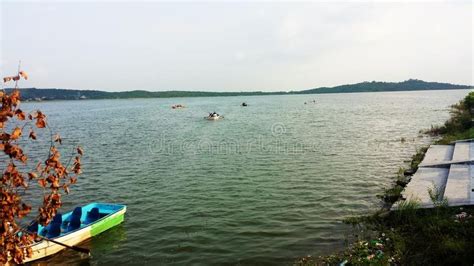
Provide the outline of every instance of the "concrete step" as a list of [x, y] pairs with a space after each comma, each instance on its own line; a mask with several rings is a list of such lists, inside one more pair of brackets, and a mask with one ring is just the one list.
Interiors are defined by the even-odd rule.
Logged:
[[462, 205], [471, 204], [471, 195], [472, 191], [470, 170], [471, 166], [469, 165], [454, 164], [450, 166], [444, 196], [448, 201], [450, 206]]
[[[427, 165], [431, 165], [449, 161], [451, 161], [453, 157], [454, 149], [454, 145], [431, 145], [427, 151], [425, 155], [424, 159], [420, 166]], [[456, 145], [458, 144], [457, 142]]]
[[442, 168], [420, 167], [417, 171], [413, 176], [411, 180], [405, 188], [404, 192], [402, 192], [403, 197], [407, 200], [411, 200], [418, 201], [421, 205], [421, 207], [433, 207], [433, 203], [431, 199], [428, 191], [436, 186], [440, 191], [442, 195], [446, 187], [447, 177], [449, 172], [449, 168]]
[[471, 146], [474, 143], [466, 142], [459, 142], [455, 144], [453, 153], [452, 158], [453, 161], [457, 161], [468, 160], [472, 159], [470, 154]]
[[474, 160], [474, 142], [470, 142], [470, 159], [473, 160]]
[[471, 188], [470, 197], [470, 204], [473, 205], [474, 205], [474, 164], [473, 164], [468, 167], [470, 167], [469, 172], [470, 179], [471, 183], [470, 190]]
[[[437, 188], [442, 197], [448, 200], [449, 206], [470, 205], [474, 205], [474, 142], [462, 141], [464, 142], [457, 142], [453, 145], [431, 145], [427, 152], [423, 161], [419, 166], [418, 171], [413, 175], [412, 179], [405, 188], [401, 195], [407, 200], [415, 200], [419, 202], [422, 207], [428, 208], [433, 207], [433, 203], [429, 193], [429, 189]], [[399, 202], [393, 206], [393, 210], [399, 207]]]

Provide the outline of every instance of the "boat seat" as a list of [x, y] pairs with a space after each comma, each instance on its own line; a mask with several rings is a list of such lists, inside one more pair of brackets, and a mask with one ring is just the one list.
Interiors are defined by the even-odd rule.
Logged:
[[54, 217], [52, 222], [50, 223], [56, 223], [61, 224], [62, 222], [62, 215], [61, 213], [57, 213]]
[[46, 237], [51, 238], [58, 237], [61, 233], [61, 223], [51, 223], [49, 226], [49, 230], [47, 232]]
[[41, 235], [45, 236], [49, 238], [59, 236], [61, 232], [62, 219], [62, 215], [61, 213], [57, 213], [54, 217], [50, 224], [45, 228], [41, 231], [40, 235]]
[[72, 215], [67, 229], [68, 231], [72, 231], [77, 229], [80, 228], [81, 224], [81, 216], [73, 215]]
[[39, 228], [38, 223], [36, 220], [35, 222], [27, 227], [27, 230], [32, 233], [37, 233]]
[[95, 207], [90, 210], [92, 211], [89, 211], [87, 215], [87, 219], [89, 222], [93, 222], [101, 218], [100, 215], [99, 209], [96, 207]]
[[81, 217], [82, 215], [82, 207], [76, 207], [73, 211], [72, 216], [77, 216]]

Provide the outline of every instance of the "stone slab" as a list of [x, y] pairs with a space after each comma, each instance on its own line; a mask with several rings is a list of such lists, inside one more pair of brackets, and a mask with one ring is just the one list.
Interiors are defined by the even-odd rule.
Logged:
[[454, 145], [431, 145], [427, 151], [424, 158], [423, 162], [419, 165], [421, 166], [424, 164], [435, 164], [452, 160], [452, 158], [454, 150]]
[[459, 142], [455, 144], [452, 159], [454, 161], [465, 161], [470, 160], [470, 152], [471, 144], [473, 143], [465, 142]]
[[432, 207], [433, 203], [431, 199], [428, 191], [436, 186], [440, 191], [443, 195], [446, 186], [446, 182], [448, 177], [449, 169], [447, 168], [442, 168], [420, 167], [406, 187], [402, 194], [405, 199], [409, 201], [410, 200], [418, 201], [422, 207]]
[[458, 165], [454, 164], [450, 166], [449, 173], [446, 185], [444, 196], [447, 199], [450, 206], [462, 205], [471, 204], [471, 182], [470, 169], [470, 165]]

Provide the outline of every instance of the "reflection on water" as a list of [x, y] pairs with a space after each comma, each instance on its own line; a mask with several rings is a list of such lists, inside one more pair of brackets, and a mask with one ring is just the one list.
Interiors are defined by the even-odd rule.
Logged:
[[[128, 208], [124, 224], [105, 233], [84, 244], [92, 249], [93, 257], [86, 259], [69, 250], [42, 262], [50, 264], [202, 264], [278, 264], [291, 263], [295, 257], [322, 254], [343, 246], [348, 227], [340, 222], [346, 216], [369, 212], [378, 207], [377, 194], [390, 183], [404, 160], [408, 160], [417, 147], [431, 140], [418, 134], [420, 129], [444, 122], [449, 116], [447, 108], [466, 95], [468, 91], [425, 91], [420, 92], [363, 93], [343, 94], [243, 97], [109, 100], [26, 103], [22, 109], [29, 110], [39, 108], [49, 115], [49, 123], [62, 134], [65, 145], [79, 142], [85, 149], [83, 161], [84, 174], [65, 201], [65, 210], [94, 201], [126, 204]], [[212, 122], [202, 118], [212, 110], [222, 114], [226, 119]], [[170, 108], [175, 103], [186, 105], [185, 109], [177, 110]], [[317, 103], [304, 105], [305, 101], [315, 98]], [[241, 102], [247, 102], [249, 107], [240, 107]]]

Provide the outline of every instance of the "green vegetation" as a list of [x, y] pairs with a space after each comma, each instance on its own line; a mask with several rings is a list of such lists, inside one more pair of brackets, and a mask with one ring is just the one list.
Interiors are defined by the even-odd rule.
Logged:
[[413, 172], [417, 170], [418, 169], [418, 165], [421, 163], [424, 158], [425, 154], [428, 149], [428, 146], [424, 146], [422, 147], [417, 149], [417, 150], [416, 154], [412, 156], [412, 160], [410, 164], [410, 168], [411, 168]]
[[90, 99], [115, 99], [138, 98], [161, 98], [184, 97], [210, 97], [233, 96], [277, 95], [296, 94], [342, 93], [365, 92], [396, 91], [431, 90], [469, 89], [472, 86], [445, 83], [427, 82], [419, 80], [411, 80], [413, 79], [401, 82], [364, 82], [355, 84], [343, 85], [329, 88], [325, 87], [301, 91], [279, 92], [264, 92], [260, 91], [248, 92], [216, 92], [194, 91], [161, 91], [153, 92], [141, 90], [137, 90], [121, 92], [108, 92], [96, 90], [77, 90], [46, 88], [42, 89], [32, 88], [22, 89], [21, 94], [24, 100], [67, 100]]
[[[426, 152], [427, 148], [423, 146], [412, 158], [409, 169], [400, 168], [397, 178], [392, 187], [386, 190], [382, 198], [385, 204], [383, 208], [371, 215], [365, 216], [350, 217], [345, 220], [346, 223], [353, 225], [355, 241], [343, 251], [329, 256], [323, 256], [315, 258], [308, 256], [295, 261], [297, 265], [334, 265], [338, 264], [347, 265], [471, 265], [474, 261], [474, 206], [448, 207], [448, 199], [442, 198], [440, 191], [435, 185], [428, 192], [435, 208], [425, 209], [419, 208], [419, 203], [415, 201], [400, 201], [396, 211], [389, 211], [394, 202], [400, 199], [400, 193], [409, 181], [410, 176], [418, 167]], [[439, 137], [438, 143], [448, 143], [454, 140], [472, 138], [472, 122], [474, 106], [474, 92], [470, 92], [460, 103], [452, 106], [451, 118], [441, 127], [432, 127], [429, 133]]]
[[426, 82], [421, 80], [411, 79], [401, 82], [378, 82], [374, 81], [370, 82], [365, 82], [354, 84], [337, 86], [335, 87], [325, 87], [308, 90], [301, 91], [296, 93], [302, 94], [321, 93], [342, 93], [365, 92], [395, 91], [431, 90], [461, 89], [470, 89], [472, 86], [450, 84], [448, 83]]
[[441, 126], [433, 126], [426, 133], [430, 134], [434, 136], [442, 136], [442, 138], [436, 142], [439, 144], [448, 144], [453, 141], [458, 140], [465, 139], [474, 138], [473, 115], [474, 117], [474, 92], [470, 92], [462, 101], [456, 104], [451, 106], [451, 118], [445, 122], [445, 124]]
[[222, 92], [178, 91], [166, 91], [154, 92], [139, 90], [120, 92], [109, 92], [94, 90], [80, 90], [58, 89], [47, 89], [28, 88], [24, 89], [21, 89], [21, 94], [24, 100], [69, 100], [92, 99], [117, 99], [140, 98], [163, 98], [186, 97], [210, 97], [254, 95], [271, 95], [284, 94], [287, 92]]
[[399, 258], [399, 263], [406, 265], [461, 265], [472, 263], [474, 256], [474, 220], [472, 217], [474, 210], [472, 207], [455, 207], [449, 208], [444, 204], [442, 199], [441, 204], [436, 204], [434, 209], [419, 209], [417, 202], [405, 202], [400, 205], [400, 209], [389, 213], [385, 216], [377, 216], [367, 220], [366, 225], [373, 230], [380, 232], [384, 232], [386, 236], [392, 240], [392, 245], [387, 247], [385, 251], [385, 256]]

